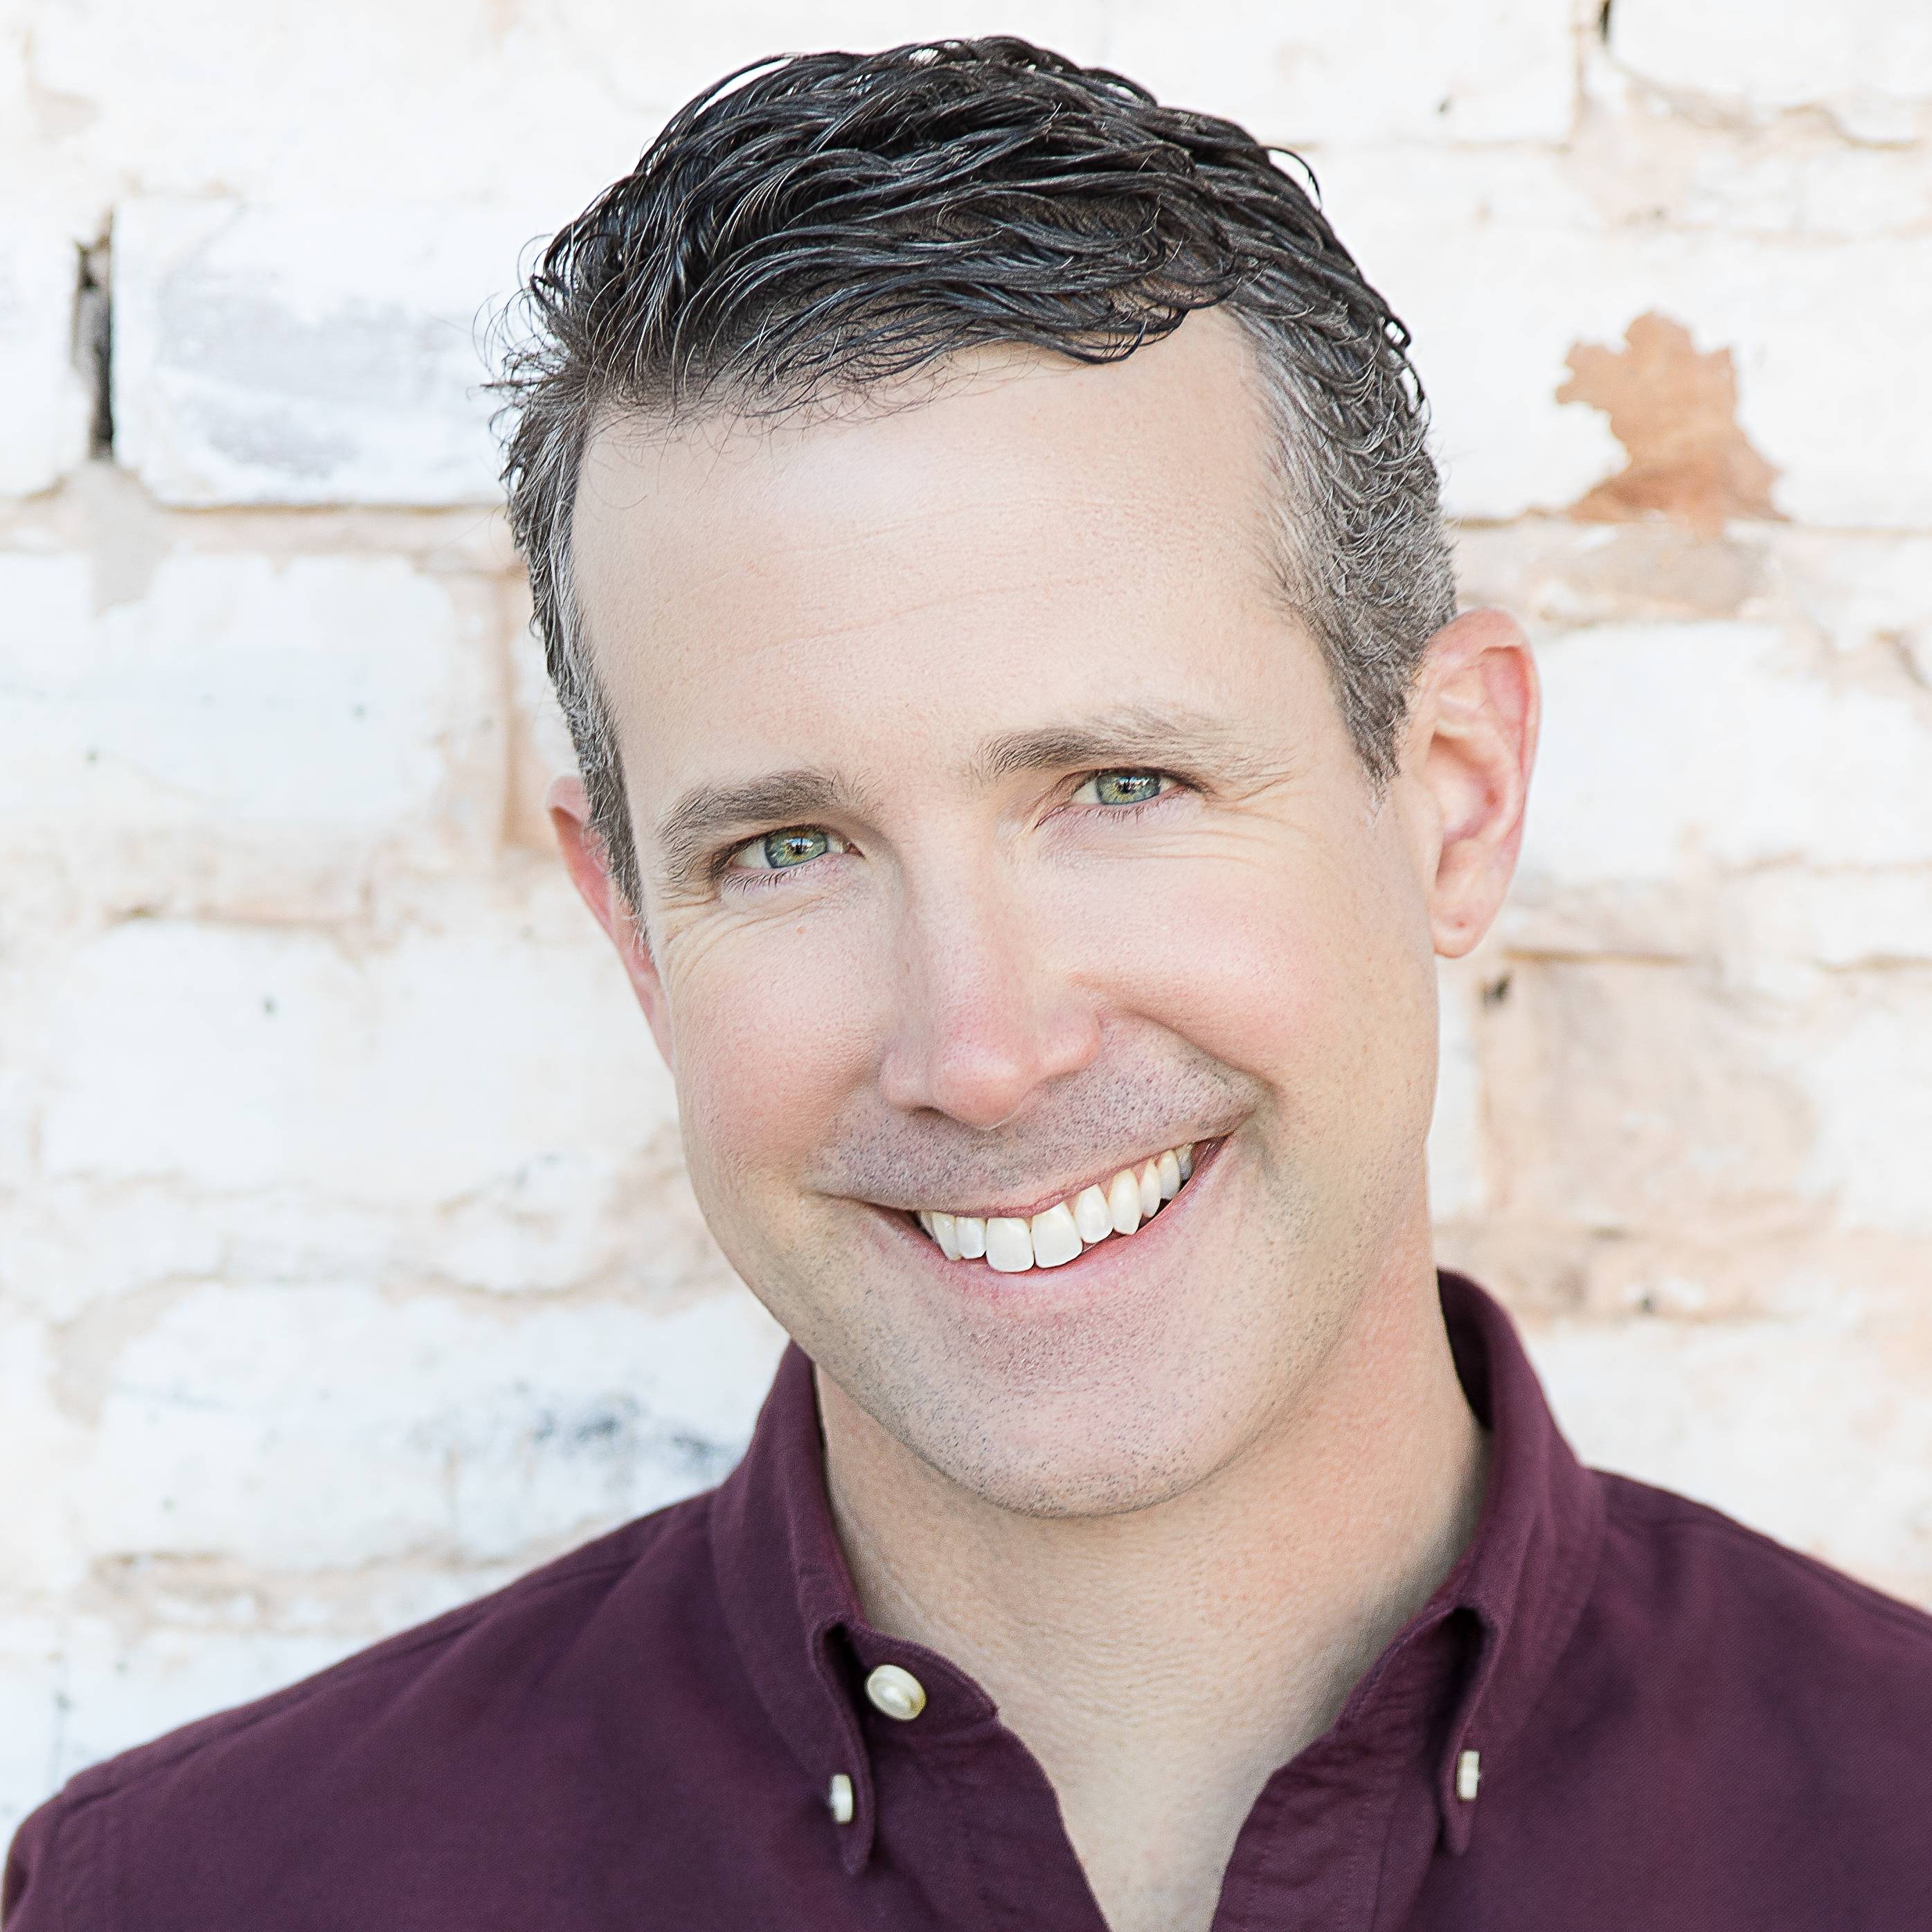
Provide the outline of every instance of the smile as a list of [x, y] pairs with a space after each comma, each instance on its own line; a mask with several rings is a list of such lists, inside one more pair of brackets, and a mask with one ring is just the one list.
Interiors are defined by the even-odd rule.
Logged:
[[914, 1218], [950, 1260], [980, 1261], [997, 1272], [1013, 1274], [1064, 1265], [1104, 1240], [1132, 1236], [1180, 1192], [1194, 1173], [1197, 1143], [1187, 1143], [1163, 1152], [1138, 1166], [1123, 1168], [1106, 1182], [1088, 1185], [1028, 1217], [958, 1214], [934, 1210], [917, 1210]]

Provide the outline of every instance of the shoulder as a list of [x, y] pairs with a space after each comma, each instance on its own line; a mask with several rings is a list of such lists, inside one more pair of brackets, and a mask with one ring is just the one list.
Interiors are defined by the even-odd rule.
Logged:
[[460, 1703], [473, 1714], [477, 1703], [507, 1695], [520, 1676], [577, 1648], [622, 1591], [639, 1613], [668, 1608], [664, 1596], [709, 1582], [706, 1496], [634, 1522], [520, 1578], [500, 1590], [387, 1639], [278, 1693], [209, 1717], [78, 1774], [68, 1792], [77, 1802], [134, 1786], [212, 1754], [230, 1764], [256, 1757], [265, 1771], [278, 1756], [309, 1748], [316, 1739], [410, 1697], [418, 1726], [438, 1706]]
[[1865, 1663], [1889, 1662], [1910, 1681], [1922, 1677], [1932, 1691], [1932, 1615], [1885, 1594], [1704, 1504], [1628, 1478], [1599, 1472], [1606, 1502], [1605, 1581], [1624, 1587], [1634, 1613], [1665, 1618], [1702, 1633], [1720, 1623], [1732, 1644], [1773, 1642], [1786, 1654], [1802, 1654], [1828, 1666], [1835, 1659]]
[[1807, 1789], [1808, 1802], [1880, 1820], [1900, 1807], [1932, 1804], [1932, 1617], [1692, 1499], [1618, 1476], [1600, 1474], [1606, 1508], [1600, 1569], [1570, 1654], [1571, 1676], [1589, 1684], [1594, 1719], [1613, 1725], [1618, 1712], [1637, 1714], [1642, 1732], [1679, 1740], [1685, 1760], [1731, 1764], [1731, 1776]]
[[376, 1644], [278, 1693], [202, 1720], [82, 1772], [22, 1826], [6, 1866], [5, 1932], [123, 1923], [122, 1874], [142, 1884], [158, 1863], [194, 1868], [202, 1833], [218, 1828], [224, 1856], [268, 1874], [298, 1839], [305, 1806], [336, 1816], [447, 1802], [466, 1768], [570, 1748], [610, 1680], [614, 1652], [623, 1660], [616, 1675], [704, 1672], [710, 1660], [689, 1652], [722, 1640], [716, 1616], [707, 1494], [634, 1522], [479, 1599]]

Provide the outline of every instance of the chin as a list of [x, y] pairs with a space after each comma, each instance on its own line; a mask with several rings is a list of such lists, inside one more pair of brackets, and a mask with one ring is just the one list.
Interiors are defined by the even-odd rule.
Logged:
[[1062, 1520], [1124, 1516], [1160, 1505], [1191, 1489], [1211, 1472], [1216, 1460], [1205, 1455], [1152, 1466], [1143, 1457], [1127, 1455], [1096, 1459], [1088, 1448], [1078, 1454], [1029, 1465], [998, 1464], [945, 1472], [956, 1483], [986, 1504], [1012, 1514], [1043, 1520]]
[[1020, 1376], [1002, 1386], [958, 1382], [942, 1391], [928, 1384], [912, 1412], [874, 1413], [877, 1420], [952, 1483], [988, 1505], [1017, 1514], [1047, 1520], [1123, 1515], [1164, 1504], [1208, 1478], [1238, 1452], [1240, 1432], [1206, 1427], [1208, 1418], [1226, 1414], [1229, 1404], [1201, 1400], [1198, 1389], [1180, 1396], [1176, 1378], [1149, 1375], [1137, 1388], [1105, 1382], [1045, 1390]]

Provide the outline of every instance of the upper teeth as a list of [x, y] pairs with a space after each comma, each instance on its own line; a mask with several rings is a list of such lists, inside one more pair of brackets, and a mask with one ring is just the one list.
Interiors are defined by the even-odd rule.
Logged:
[[998, 1272], [1013, 1273], [1061, 1265], [1111, 1234], [1131, 1234], [1177, 1193], [1193, 1171], [1194, 1143], [1165, 1151], [1138, 1168], [1122, 1168], [1106, 1185], [1092, 1184], [1028, 1218], [952, 1215], [940, 1210], [919, 1210], [918, 1222], [951, 1260], [982, 1258]]

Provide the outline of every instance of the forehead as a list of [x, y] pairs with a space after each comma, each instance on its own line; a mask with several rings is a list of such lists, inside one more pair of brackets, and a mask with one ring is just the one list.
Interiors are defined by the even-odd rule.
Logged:
[[1091, 367], [1031, 351], [978, 352], [926, 382], [820, 418], [759, 424], [717, 420], [674, 434], [636, 422], [608, 424], [586, 452], [576, 508], [574, 574], [594, 660], [615, 718], [633, 796], [805, 760], [886, 760], [896, 747], [930, 752], [954, 720], [962, 738], [1037, 728], [1070, 703], [1213, 706], [1254, 650], [1281, 647], [1269, 560], [1275, 496], [1256, 372], [1238, 323], [1210, 311], [1118, 364]]

